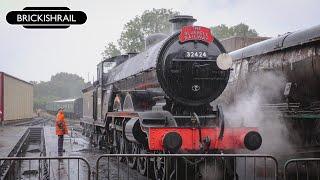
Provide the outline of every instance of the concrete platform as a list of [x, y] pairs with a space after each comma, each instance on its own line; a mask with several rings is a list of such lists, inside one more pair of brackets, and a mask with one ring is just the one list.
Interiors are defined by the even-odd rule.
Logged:
[[[50, 173], [50, 179], [79, 179], [87, 179], [87, 167], [85, 163], [81, 160], [73, 159], [66, 159], [61, 161], [55, 160], [51, 160], [46, 163], [51, 164], [47, 167], [50, 169], [49, 175]], [[73, 153], [83, 149], [87, 147], [88, 143], [83, 139], [79, 137], [74, 137], [72, 130], [69, 130], [69, 135], [65, 135], [64, 140], [64, 148], [65, 152], [64, 152], [63, 156], [76, 156]], [[45, 127], [44, 131], [46, 144], [46, 157], [58, 157], [58, 138], [55, 133], [55, 127]]]
[[[80, 132], [69, 130], [69, 135], [65, 135], [64, 140], [64, 150], [65, 148], [64, 156], [78, 156], [86, 158], [92, 169], [92, 170], [96, 171], [95, 167], [97, 158], [103, 153], [90, 145], [86, 138], [83, 137]], [[86, 179], [87, 175], [87, 168], [85, 164], [80, 161], [78, 165], [78, 160], [62, 160], [64, 161], [51, 160], [50, 165], [50, 179], [79, 179]], [[135, 170], [131, 170], [128, 166], [123, 163], [118, 163], [115, 158], [111, 158], [108, 163], [106, 158], [100, 162], [99, 175], [99, 179], [106, 179], [109, 177], [110, 180], [117, 179], [128, 179], [128, 175], [130, 180], [135, 179], [147, 179], [146, 177], [142, 176]], [[55, 134], [55, 127], [45, 127], [45, 131], [46, 151], [48, 157], [54, 157], [58, 155], [57, 150], [58, 152], [58, 138]]]
[[23, 135], [27, 129], [29, 127], [25, 127], [7, 126], [0, 126], [0, 157], [7, 157], [18, 141]]

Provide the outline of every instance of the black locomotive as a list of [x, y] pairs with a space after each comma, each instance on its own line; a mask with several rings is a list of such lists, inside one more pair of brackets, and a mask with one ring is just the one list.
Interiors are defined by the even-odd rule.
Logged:
[[[156, 34], [146, 38], [146, 51], [139, 53], [131, 53], [104, 60], [97, 67], [98, 80], [93, 86], [83, 90], [84, 108], [84, 120], [81, 124], [84, 128], [84, 134], [91, 137], [92, 141], [102, 148], [106, 147], [112, 152], [120, 154], [125, 153], [133, 154], [142, 153], [212, 153], [219, 151], [231, 151], [245, 148], [253, 151], [260, 147], [262, 140], [257, 128], [248, 128], [244, 127], [238, 128], [225, 127], [222, 108], [220, 106], [212, 107], [210, 103], [221, 95], [228, 83], [232, 60], [218, 40], [213, 37], [210, 29], [200, 26], [193, 26], [195, 19], [191, 16], [176, 16], [170, 20], [172, 24], [172, 35]], [[146, 161], [132, 160], [132, 168], [136, 164], [140, 173], [145, 174]], [[157, 173], [161, 170], [154, 160], [155, 176], [164, 176], [156, 178], [162, 179], [165, 175]]]

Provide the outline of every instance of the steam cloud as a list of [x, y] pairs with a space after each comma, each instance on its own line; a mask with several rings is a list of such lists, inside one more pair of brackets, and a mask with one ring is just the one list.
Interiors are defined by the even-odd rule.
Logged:
[[292, 149], [287, 137], [289, 132], [288, 131], [281, 116], [281, 112], [275, 107], [269, 104], [281, 102], [284, 87], [286, 83], [286, 80], [283, 75], [273, 72], [263, 72], [249, 77], [246, 81], [240, 82], [242, 87], [240, 92], [237, 93], [233, 103], [228, 106], [224, 107], [225, 118], [229, 125], [239, 127], [239, 126], [250, 127], [258, 127], [260, 133], [263, 139], [262, 147], [255, 153], [262, 153], [276, 155], [280, 153], [288, 153]]

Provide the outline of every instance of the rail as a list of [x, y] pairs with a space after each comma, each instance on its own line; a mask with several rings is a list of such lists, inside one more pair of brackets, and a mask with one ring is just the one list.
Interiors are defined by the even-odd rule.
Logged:
[[17, 126], [30, 126], [41, 125], [45, 124], [50, 120], [49, 118], [37, 117], [35, 118], [34, 118], [30, 121], [17, 123], [13, 125]]

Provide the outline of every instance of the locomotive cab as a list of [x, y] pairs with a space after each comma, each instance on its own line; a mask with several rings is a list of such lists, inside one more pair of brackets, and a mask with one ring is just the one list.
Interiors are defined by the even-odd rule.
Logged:
[[121, 55], [112, 57], [104, 60], [100, 62], [97, 66], [97, 81], [95, 81], [93, 85], [95, 87], [92, 91], [92, 112], [92, 116], [94, 120], [103, 121], [107, 112], [111, 110], [110, 107], [111, 106], [109, 102], [112, 98], [113, 94], [112, 89], [113, 85], [107, 85], [107, 83], [109, 76], [109, 72], [119, 65], [126, 61], [126, 60], [133, 55], [130, 54], [126, 55]]
[[103, 80], [107, 81], [108, 73], [115, 67], [121, 64], [127, 60], [131, 57], [136, 53], [129, 53], [126, 55], [122, 55], [116, 56], [109, 58], [106, 59], [100, 62], [97, 66], [97, 76], [99, 83], [102, 87], [103, 83], [104, 85]]

